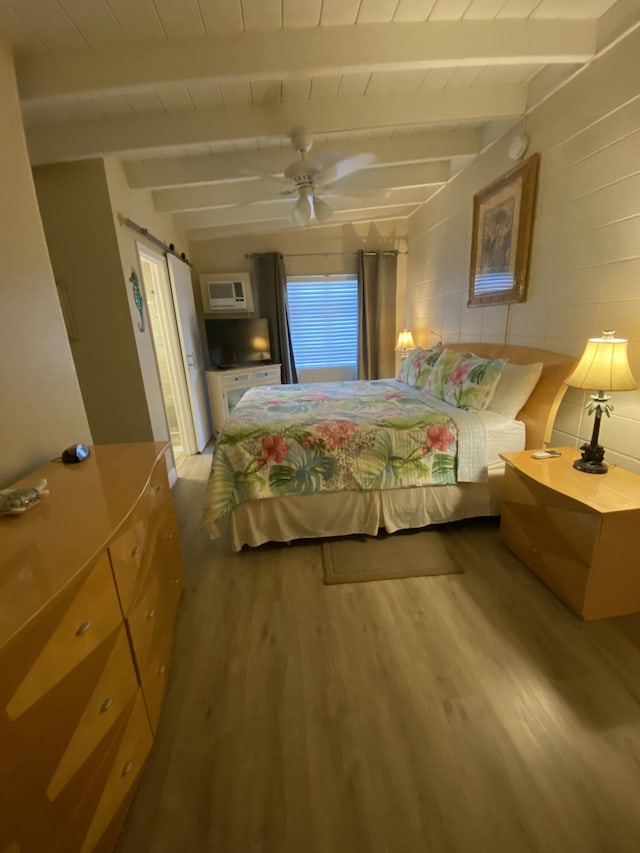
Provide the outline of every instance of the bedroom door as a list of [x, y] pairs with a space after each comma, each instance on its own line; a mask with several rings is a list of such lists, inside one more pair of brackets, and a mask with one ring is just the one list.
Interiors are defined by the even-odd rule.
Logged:
[[189, 266], [173, 255], [167, 255], [167, 261], [183, 361], [196, 444], [196, 452], [202, 452], [212, 435], [212, 427], [206, 381], [204, 359], [201, 343]]
[[196, 439], [181, 351], [168, 267], [164, 256], [142, 244], [137, 243], [149, 324], [153, 345], [169, 435], [175, 457], [197, 454]]

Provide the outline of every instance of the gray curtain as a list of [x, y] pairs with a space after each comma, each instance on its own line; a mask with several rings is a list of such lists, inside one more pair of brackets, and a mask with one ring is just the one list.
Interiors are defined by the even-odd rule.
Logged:
[[272, 361], [282, 364], [282, 383], [287, 384], [298, 382], [290, 333], [287, 304], [286, 285], [286, 274], [283, 256], [279, 253], [265, 253], [254, 255], [254, 281], [256, 285], [259, 305], [258, 315], [269, 320]]
[[359, 300], [358, 375], [358, 379], [392, 378], [395, 374], [396, 292], [397, 252], [369, 252], [359, 251], [357, 261]]

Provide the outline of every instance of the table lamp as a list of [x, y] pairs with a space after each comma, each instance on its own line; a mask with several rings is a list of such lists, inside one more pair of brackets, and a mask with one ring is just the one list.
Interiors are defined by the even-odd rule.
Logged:
[[402, 354], [402, 360], [406, 359], [408, 351], [416, 348], [416, 345], [413, 339], [411, 331], [408, 329], [404, 329], [399, 333], [397, 342], [395, 347], [395, 351], [400, 351]]
[[582, 457], [574, 461], [573, 467], [584, 472], [596, 474], [606, 473], [608, 467], [604, 460], [604, 448], [598, 444], [600, 425], [603, 412], [609, 417], [613, 408], [605, 391], [635, 390], [638, 386], [631, 373], [627, 356], [627, 340], [615, 338], [615, 331], [604, 331], [602, 337], [589, 339], [580, 360], [564, 382], [571, 387], [582, 389], [599, 390], [593, 394], [587, 408], [589, 415], [594, 414], [594, 423], [591, 441], [581, 446]]

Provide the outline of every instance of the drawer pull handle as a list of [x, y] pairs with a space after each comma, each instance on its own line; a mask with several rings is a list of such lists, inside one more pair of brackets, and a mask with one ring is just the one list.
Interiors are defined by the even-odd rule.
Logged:
[[113, 703], [113, 701], [111, 697], [107, 697], [103, 702], [100, 708], [100, 713], [104, 713], [110, 709]]
[[180, 583], [180, 578], [178, 577], [176, 577], [172, 579], [171, 582], [173, 585], [176, 585]]
[[136, 556], [140, 554], [142, 549], [141, 548], [140, 546], [137, 546], [132, 549], [131, 554], [132, 556]]
[[130, 773], [133, 768], [133, 762], [129, 761], [127, 761], [122, 770], [122, 777], [126, 776]]
[[174, 537], [174, 533], [172, 532], [167, 534], [166, 533], [165, 539], [169, 540], [173, 538]]
[[149, 610], [147, 614], [147, 618], [150, 619], [154, 617], [155, 615], [155, 609], [153, 608]]
[[76, 636], [80, 636], [86, 633], [89, 629], [91, 625], [91, 621], [85, 621], [77, 628], [76, 632]]
[[163, 487], [162, 484], [154, 484], [153, 488], [154, 488], [156, 492], [160, 492], [161, 491]]
[[159, 675], [164, 675], [166, 672], [166, 667], [165, 665], [161, 665], [158, 671]]

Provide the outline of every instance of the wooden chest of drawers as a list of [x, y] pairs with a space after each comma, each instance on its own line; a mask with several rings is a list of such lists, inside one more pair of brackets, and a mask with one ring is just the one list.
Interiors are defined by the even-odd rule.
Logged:
[[0, 519], [0, 850], [24, 853], [81, 853], [112, 850], [159, 720], [169, 663], [175, 617], [184, 581], [176, 517], [167, 480], [163, 442], [96, 447], [88, 461], [74, 467], [53, 463], [25, 479], [23, 486], [45, 476], [51, 493], [24, 515]]

